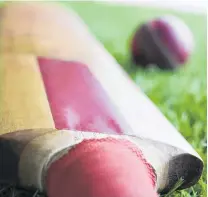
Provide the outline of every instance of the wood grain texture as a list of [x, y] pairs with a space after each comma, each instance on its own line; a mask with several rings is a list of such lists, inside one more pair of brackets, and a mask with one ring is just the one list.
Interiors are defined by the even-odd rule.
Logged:
[[40, 73], [37, 65], [36, 58], [31, 55], [5, 54], [0, 54], [0, 65], [2, 77], [0, 79], [1, 88], [0, 91], [0, 134], [1, 134], [17, 130], [27, 129], [42, 128], [54, 128], [54, 124], [46, 95]]
[[[86, 39], [86, 30], [84, 33], [80, 31], [77, 32], [77, 29], [74, 29], [74, 25], [79, 28], [80, 24], [73, 20], [70, 16], [70, 14], [66, 8], [56, 5], [58, 4], [40, 2], [42, 3], [26, 2], [13, 2], [11, 3], [7, 2], [1, 12], [0, 27], [1, 25], [0, 33], [0, 37], [1, 41], [0, 50], [2, 52], [25, 53], [33, 54], [37, 56], [45, 56], [62, 59], [70, 57], [72, 53], [76, 59], [85, 59], [87, 54], [84, 56], [85, 50], [89, 48], [90, 44], [85, 45]], [[74, 34], [76, 31], [76, 37], [78, 36], [81, 44], [83, 40], [83, 45], [77, 45], [73, 42]]]

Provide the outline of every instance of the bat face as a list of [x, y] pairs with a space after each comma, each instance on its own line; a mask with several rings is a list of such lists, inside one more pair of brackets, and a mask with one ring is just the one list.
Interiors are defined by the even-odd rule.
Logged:
[[[29, 136], [31, 130], [38, 130], [36, 137], [32, 136], [29, 141], [22, 138], [21, 143], [28, 144], [28, 148], [20, 153], [19, 169], [26, 177], [21, 185], [26, 185], [30, 182], [39, 188], [39, 181], [36, 185], [30, 179], [34, 175], [41, 174], [36, 161], [28, 164], [28, 155], [35, 150], [41, 162], [48, 162], [51, 158], [44, 155], [51, 151], [56, 155], [62, 150], [68, 149], [87, 139], [99, 139], [111, 135], [115, 138], [126, 138], [137, 145], [156, 172], [157, 176], [156, 187], [158, 191], [168, 192], [181, 176], [185, 179], [182, 189], [195, 183], [201, 175], [203, 165], [200, 157], [151, 102], [136, 86], [129, 78], [127, 74], [123, 71], [115, 60], [104, 48], [100, 43], [95, 40], [88, 31], [86, 26], [76, 14], [52, 5], [33, 3], [13, 3], [5, 6], [0, 23], [0, 62], [0, 76], [0, 84], [2, 84], [0, 91], [1, 106], [0, 111], [0, 132], [8, 137], [7, 133], [14, 132], [14, 137], [10, 138], [7, 143], [16, 142], [15, 131], [20, 130], [27, 130], [24, 135]], [[45, 134], [45, 129], [58, 131]], [[66, 129], [67, 134], [59, 130]], [[40, 129], [44, 132], [39, 135]], [[30, 167], [24, 170], [25, 165]], [[17, 18], [22, 20], [17, 22]], [[190, 167], [190, 163], [195, 164]], [[0, 146], [2, 142], [0, 138]]]

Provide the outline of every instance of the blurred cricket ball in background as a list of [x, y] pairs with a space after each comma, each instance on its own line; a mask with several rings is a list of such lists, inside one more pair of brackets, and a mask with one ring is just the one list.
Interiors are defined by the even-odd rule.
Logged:
[[189, 58], [193, 51], [194, 46], [194, 42], [193, 35], [191, 31], [185, 23], [178, 18], [174, 16], [164, 16], [149, 21], [141, 25], [136, 31], [135, 35], [133, 36], [131, 50], [132, 54], [132, 58], [135, 64], [140, 65], [144, 67], [148, 67], [150, 65], [154, 65], [162, 69], [174, 69], [183, 65], [187, 62]]

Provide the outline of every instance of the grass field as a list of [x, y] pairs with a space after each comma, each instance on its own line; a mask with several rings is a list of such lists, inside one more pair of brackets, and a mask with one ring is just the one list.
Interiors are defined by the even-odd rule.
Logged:
[[[206, 150], [207, 146], [206, 129], [206, 103], [207, 99], [206, 92], [206, 15], [196, 15], [185, 13], [180, 13], [168, 10], [164, 10], [153, 8], [130, 7], [106, 5], [102, 4], [84, 3], [70, 3], [71, 6], [75, 9], [88, 25], [92, 33], [103, 43], [106, 48], [128, 72], [132, 78], [161, 110], [166, 116], [194, 147], [204, 160], [206, 167]], [[165, 15], [167, 14], [172, 14], [179, 17], [186, 22], [194, 34], [195, 42], [195, 50], [193, 55], [185, 67], [174, 72], [163, 72], [159, 70], [144, 70], [136, 68], [130, 61], [130, 56], [129, 47], [131, 38], [138, 25], [147, 20], [157, 16]], [[206, 197], [206, 187], [207, 189], [206, 168], [202, 178], [196, 186], [181, 192], [176, 192], [170, 196], [179, 197]], [[69, 4], [65, 3], [68, 7]]]
[[[179, 13], [171, 11], [149, 8], [144, 8], [116, 6], [111, 6], [102, 4], [82, 3], [70, 3], [62, 2], [67, 6], [72, 6], [84, 20], [88, 24], [91, 31], [104, 45], [106, 48], [128, 72], [132, 78], [161, 110], [166, 116], [184, 136], [193, 146], [201, 156], [205, 163], [205, 169], [202, 177], [198, 184], [193, 187], [183, 191], [174, 193], [169, 196], [174, 197], [205, 197], [207, 185], [206, 170], [207, 163], [206, 156], [207, 141], [206, 134], [207, 127], [206, 122], [206, 103], [207, 99], [206, 92], [206, 16], [200, 15], [194, 15], [186, 13]], [[173, 14], [181, 18], [186, 22], [193, 32], [196, 44], [194, 53], [189, 62], [185, 67], [173, 72], [166, 72], [154, 69], [144, 70], [138, 68], [130, 62], [129, 46], [131, 38], [137, 26], [144, 21], [157, 16], [163, 15], [166, 14]], [[1, 197], [1, 187], [0, 189], [0, 197]], [[13, 196], [11, 191], [11, 197]]]

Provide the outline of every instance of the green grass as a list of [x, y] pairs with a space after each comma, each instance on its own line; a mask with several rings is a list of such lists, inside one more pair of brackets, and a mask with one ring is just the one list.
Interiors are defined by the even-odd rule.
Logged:
[[[128, 72], [132, 78], [161, 110], [164, 114], [193, 146], [201, 156], [205, 163], [205, 169], [202, 177], [198, 184], [186, 190], [170, 194], [171, 197], [206, 197], [206, 190], [207, 186], [206, 171], [207, 162], [206, 157], [206, 145], [207, 141], [206, 136], [206, 99], [207, 101], [206, 92], [206, 16], [181, 13], [165, 10], [149, 8], [143, 8], [116, 6], [111, 6], [99, 4], [87, 3], [68, 3], [64, 2], [65, 5], [73, 7], [80, 15], [89, 26], [92, 33], [103, 43], [106, 48]], [[172, 14], [179, 17], [185, 21], [193, 32], [196, 44], [194, 53], [186, 66], [174, 72], [165, 72], [155, 69], [143, 70], [135, 67], [130, 61], [129, 46], [131, 38], [134, 33], [137, 26], [141, 23], [151, 18], [165, 14]], [[10, 189], [12, 194], [14, 189]], [[32, 195], [27, 195], [31, 197]]]
[[[173, 197], [206, 197], [206, 187], [207, 189], [206, 168], [207, 164], [206, 155], [207, 142], [206, 133], [207, 128], [206, 123], [206, 104], [207, 100], [206, 93], [206, 15], [196, 15], [185, 13], [181, 13], [174, 11], [151, 8], [115, 6], [91, 3], [76, 2], [70, 4], [78, 13], [88, 25], [92, 33], [103, 43], [106, 48], [128, 72], [132, 78], [161, 110], [164, 114], [183, 135], [193, 146], [203, 159], [205, 163], [205, 169], [202, 178], [197, 185], [181, 192], [176, 192], [170, 195]], [[189, 62], [182, 68], [174, 72], [166, 72], [154, 69], [144, 70], [135, 67], [130, 61], [130, 53], [129, 49], [130, 41], [138, 25], [149, 19], [166, 14], [171, 14], [180, 17], [190, 28], [194, 34], [195, 44], [195, 50]], [[64, 4], [69, 5], [69, 2]]]

